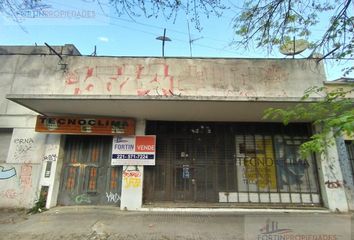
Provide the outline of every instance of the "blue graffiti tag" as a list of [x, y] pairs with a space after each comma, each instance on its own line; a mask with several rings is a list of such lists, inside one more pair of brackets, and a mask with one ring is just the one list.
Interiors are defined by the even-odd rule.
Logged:
[[8, 179], [12, 177], [16, 176], [16, 169], [14, 167], [10, 169], [6, 170], [4, 170], [4, 167], [0, 166], [0, 180], [7, 179]]

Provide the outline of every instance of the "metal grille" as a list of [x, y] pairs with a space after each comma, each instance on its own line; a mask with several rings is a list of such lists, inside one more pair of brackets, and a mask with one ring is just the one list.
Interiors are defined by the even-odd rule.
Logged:
[[155, 167], [147, 167], [144, 180], [145, 201], [149, 202], [168, 201], [226, 203], [267, 203], [310, 205], [320, 205], [320, 197], [316, 168], [316, 164], [313, 156], [302, 160], [298, 153], [299, 145], [308, 138], [308, 126], [304, 124], [291, 124], [285, 128], [282, 124], [269, 123], [264, 124], [256, 123], [219, 123], [197, 122], [184, 123], [180, 122], [166, 122], [152, 121], [147, 123], [147, 134], [157, 134], [157, 158]]

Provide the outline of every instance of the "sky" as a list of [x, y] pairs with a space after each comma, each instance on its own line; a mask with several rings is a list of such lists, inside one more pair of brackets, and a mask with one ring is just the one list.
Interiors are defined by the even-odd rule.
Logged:
[[[212, 16], [208, 18], [202, 16], [201, 23], [203, 29], [200, 31], [196, 29], [194, 24], [181, 12], [175, 20], [167, 20], [163, 17], [155, 18], [131, 17], [126, 14], [121, 16], [117, 15], [115, 10], [110, 7], [107, 0], [101, 0], [100, 6], [96, 0], [41, 0], [36, 3], [32, 0], [16, 0], [23, 3], [23, 11], [18, 23], [0, 13], [0, 45], [42, 45], [46, 44], [55, 45], [74, 44], [83, 55], [92, 55], [96, 45], [96, 55], [101, 56], [162, 56], [162, 42], [155, 39], [163, 34], [165, 28], [166, 34], [172, 41], [165, 43], [165, 57], [188, 57], [243, 58], [286, 58], [276, 48], [271, 55], [263, 49], [251, 49], [237, 48], [230, 44], [235, 38], [234, 30], [231, 21], [237, 9], [229, 9], [224, 11], [221, 17]], [[328, 81], [342, 77], [342, 68], [353, 65], [353, 61], [337, 63], [333, 60], [326, 60], [324, 62]], [[320, 25], [314, 32], [315, 37], [326, 27]], [[309, 50], [295, 56], [297, 58], [308, 57]], [[48, 15], [40, 15], [39, 8], [45, 9]], [[352, 73], [349, 77], [354, 77]]]

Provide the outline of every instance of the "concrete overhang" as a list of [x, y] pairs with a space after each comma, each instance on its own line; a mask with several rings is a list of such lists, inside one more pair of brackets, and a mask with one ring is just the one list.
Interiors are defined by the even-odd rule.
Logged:
[[182, 121], [233, 121], [261, 122], [270, 121], [262, 119], [265, 108], [285, 108], [293, 106], [302, 100], [299, 98], [290, 98], [270, 97], [266, 98], [252, 97], [189, 97], [171, 96], [167, 97], [159, 96], [133, 96], [99, 95], [49, 95], [27, 94], [8, 94], [6, 98], [32, 110], [40, 114], [48, 116], [84, 116], [127, 117], [151, 120]]

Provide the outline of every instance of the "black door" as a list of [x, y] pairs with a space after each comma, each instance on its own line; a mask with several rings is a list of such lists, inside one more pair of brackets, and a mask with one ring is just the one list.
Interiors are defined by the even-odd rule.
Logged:
[[197, 202], [195, 201], [206, 202], [212, 202], [216, 200], [215, 198], [216, 178], [217, 171], [215, 161], [215, 153], [214, 149], [215, 145], [213, 139], [202, 136], [191, 136], [193, 137], [178, 138], [174, 140], [175, 152], [171, 155], [175, 157], [172, 160], [174, 168], [174, 200], [178, 201]]

